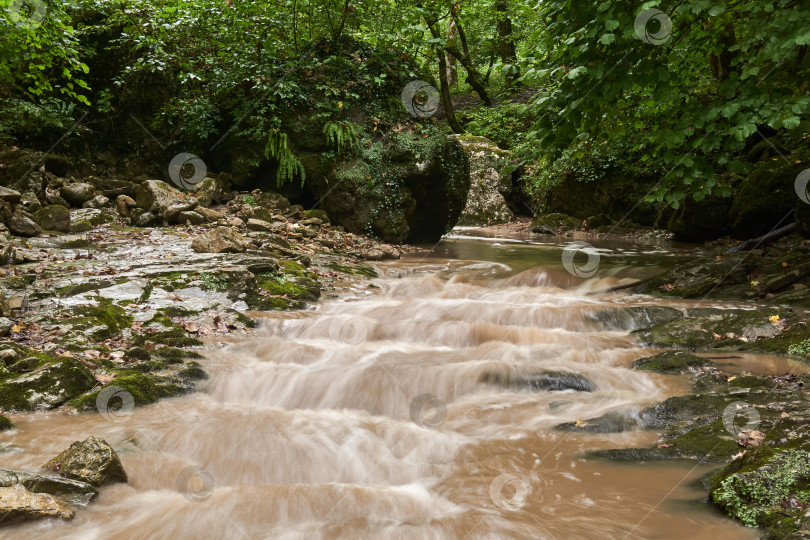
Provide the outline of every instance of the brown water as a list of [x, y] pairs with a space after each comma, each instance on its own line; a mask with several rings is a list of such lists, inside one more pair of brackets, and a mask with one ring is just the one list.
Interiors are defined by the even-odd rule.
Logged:
[[[636, 346], [625, 328], [602, 329], [591, 316], [604, 308], [661, 302], [627, 294], [588, 294], [655, 271], [689, 254], [662, 246], [605, 246], [600, 274], [587, 282], [570, 276], [560, 269], [558, 245], [450, 238], [430, 256], [380, 265], [385, 277], [372, 282], [341, 283], [338, 296], [310, 311], [273, 314], [256, 334], [225, 344], [212, 344], [206, 363], [211, 377], [201, 393], [161, 402], [109, 420], [97, 414], [67, 415], [58, 412], [12, 415], [18, 429], [0, 436], [10, 452], [0, 453], [2, 467], [33, 470], [76, 440], [97, 434], [118, 448], [131, 482], [104, 488], [99, 498], [70, 521], [29, 524], [2, 529], [3, 538], [117, 539], [142, 538], [371, 538], [375, 539], [592, 538], [756, 538], [756, 531], [741, 527], [704, 502], [698, 479], [712, 469], [691, 463], [619, 464], [583, 457], [586, 450], [654, 444], [660, 434], [652, 432], [594, 435], [554, 432], [557, 423], [593, 417], [613, 410], [637, 411], [647, 405], [687, 391], [690, 382], [685, 377], [648, 374], [627, 369], [634, 359], [652, 352]], [[485, 373], [516, 376], [541, 370], [586, 374], [597, 387], [594, 392], [512, 390], [479, 382]], [[785, 360], [750, 355], [738, 360], [745, 369], [780, 373], [792, 368]]]

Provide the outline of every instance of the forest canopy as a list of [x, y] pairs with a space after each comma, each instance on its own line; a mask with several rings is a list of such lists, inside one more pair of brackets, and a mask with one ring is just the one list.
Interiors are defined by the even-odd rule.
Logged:
[[238, 133], [267, 139], [282, 112], [308, 103], [326, 118], [344, 119], [344, 111], [396, 92], [407, 80], [426, 79], [440, 91], [444, 130], [484, 135], [514, 152], [528, 171], [536, 193], [558, 180], [562, 170], [577, 169], [582, 177], [597, 180], [604, 168], [620, 166], [631, 175], [661, 178], [647, 198], [677, 207], [685, 197], [729, 196], [733, 176], [748, 174], [753, 165], [744, 155], [751, 146], [777, 134], [782, 145], [802, 144], [808, 130], [810, 99], [810, 4], [791, 0], [644, 2], [541, 1], [533, 4], [509, 0], [418, 1], [384, 0], [160, 0], [7, 0], [0, 26], [3, 36], [0, 52], [0, 137], [16, 140], [59, 133], [84, 115], [97, 122], [137, 110], [165, 140], [201, 146]]

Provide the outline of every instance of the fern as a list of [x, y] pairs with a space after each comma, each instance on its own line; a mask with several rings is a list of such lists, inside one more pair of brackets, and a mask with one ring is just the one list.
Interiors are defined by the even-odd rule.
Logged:
[[338, 155], [345, 152], [352, 153], [359, 147], [360, 139], [360, 135], [356, 125], [350, 122], [340, 122], [328, 121], [324, 126], [323, 131], [328, 144], [336, 148]]
[[288, 141], [288, 137], [286, 133], [282, 133], [278, 130], [272, 130], [269, 135], [267, 144], [265, 150], [265, 155], [268, 159], [273, 157], [278, 163], [278, 168], [276, 176], [277, 184], [280, 187], [284, 182], [291, 181], [298, 173], [301, 177], [301, 185], [303, 186], [306, 177], [304, 168], [300, 161], [296, 158], [289, 145]]

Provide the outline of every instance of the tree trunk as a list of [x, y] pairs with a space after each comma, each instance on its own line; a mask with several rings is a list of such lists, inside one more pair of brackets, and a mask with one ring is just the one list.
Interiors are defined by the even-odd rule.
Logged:
[[450, 15], [455, 22], [463, 52], [458, 51], [458, 48], [448, 42], [445, 49], [451, 54], [456, 57], [465, 69], [467, 73], [466, 81], [473, 87], [473, 89], [481, 98], [488, 107], [492, 107], [492, 102], [484, 85], [482, 77], [472, 63], [465, 32], [459, 20], [455, 11], [451, 10]]
[[[516, 49], [513, 38], [512, 23], [508, 15], [508, 0], [495, 0], [495, 7], [498, 17], [497, 23], [498, 43], [499, 52], [502, 63], [506, 64], [515, 65], [517, 61]], [[514, 73], [510, 72], [505, 74], [505, 86], [508, 91], [515, 83], [515, 80], [519, 77], [519, 73]]]

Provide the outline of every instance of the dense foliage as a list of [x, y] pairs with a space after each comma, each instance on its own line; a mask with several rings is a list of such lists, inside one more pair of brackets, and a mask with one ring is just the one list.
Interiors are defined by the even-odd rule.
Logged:
[[329, 134], [338, 153], [357, 145], [359, 137], [347, 112], [358, 106], [385, 125], [386, 112], [402, 106], [392, 100], [409, 80], [426, 77], [441, 91], [445, 129], [485, 135], [516, 152], [525, 163], [538, 192], [558, 180], [563, 171], [576, 170], [583, 180], [599, 181], [609, 169], [660, 179], [649, 198], [676, 206], [685, 196], [730, 195], [729, 174], [747, 174], [752, 166], [743, 153], [761, 139], [777, 135], [783, 145], [802, 144], [807, 135], [810, 104], [810, 4], [796, 0], [686, 0], [682, 2], [606, 0], [594, 3], [552, 0], [532, 4], [510, 0], [422, 1], [386, 0], [77, 0], [5, 0], [0, 67], [0, 136], [20, 141], [41, 132], [58, 133], [87, 113], [96, 120], [133, 113], [149, 124], [163, 142], [203, 147], [240, 135], [266, 142], [270, 153], [281, 141], [278, 117], [301, 106], [317, 110], [322, 123], [333, 122]]

